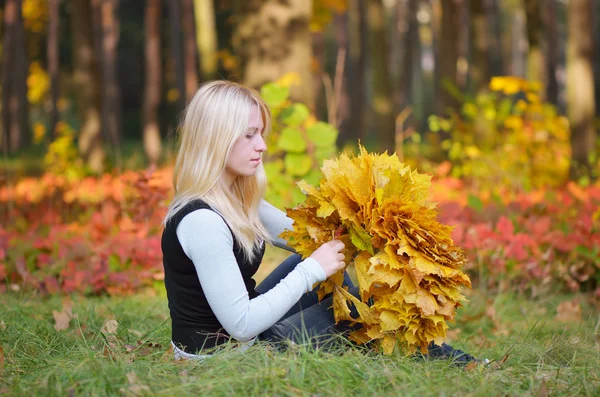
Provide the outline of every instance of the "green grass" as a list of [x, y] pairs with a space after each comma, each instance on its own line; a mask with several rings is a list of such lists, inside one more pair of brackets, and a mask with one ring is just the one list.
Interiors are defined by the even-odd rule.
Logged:
[[[12, 293], [0, 295], [0, 343], [4, 357], [3, 365], [0, 353], [0, 395], [24, 396], [41, 395], [83, 395], [87, 396], [124, 395], [275, 395], [288, 396], [473, 395], [477, 396], [522, 395], [600, 395], [600, 337], [598, 333], [598, 314], [585, 304], [584, 296], [557, 296], [528, 300], [512, 294], [488, 297], [475, 290], [452, 326], [451, 344], [479, 357], [493, 360], [489, 367], [464, 370], [450, 366], [447, 361], [417, 362], [399, 354], [387, 357], [346, 345], [332, 353], [316, 351], [300, 346], [281, 354], [261, 343], [244, 352], [227, 350], [203, 362], [174, 362], [169, 347], [170, 325], [164, 296], [151, 293], [116, 298], [100, 297], [94, 298], [72, 297], [74, 317], [66, 331], [56, 331], [52, 311], [62, 311], [61, 297], [45, 298], [29, 293]], [[583, 303], [582, 319], [562, 323], [555, 318], [559, 302], [579, 298]], [[101, 332], [102, 325], [112, 318], [119, 323], [115, 334]]]

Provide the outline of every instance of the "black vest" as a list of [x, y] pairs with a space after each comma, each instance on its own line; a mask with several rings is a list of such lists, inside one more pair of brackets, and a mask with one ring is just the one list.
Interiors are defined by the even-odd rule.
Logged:
[[[194, 264], [185, 254], [177, 237], [176, 230], [179, 223], [188, 214], [199, 209], [213, 209], [201, 200], [195, 200], [178, 211], [167, 223], [162, 235], [161, 243], [165, 276], [164, 280], [168, 299], [168, 304], [172, 321], [172, 341], [186, 352], [195, 353], [200, 350], [210, 348], [228, 341], [230, 337], [217, 319], [209, 305], [199, 281]], [[264, 244], [261, 244], [260, 249], [255, 247], [255, 259], [251, 262], [245, 259], [241, 248], [234, 236], [233, 251], [251, 300], [258, 295], [254, 289], [256, 284], [252, 277], [258, 269], [264, 253]]]

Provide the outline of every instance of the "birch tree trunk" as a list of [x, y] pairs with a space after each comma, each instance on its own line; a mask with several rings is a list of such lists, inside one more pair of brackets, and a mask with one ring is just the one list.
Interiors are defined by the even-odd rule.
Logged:
[[94, 48], [92, 4], [87, 0], [70, 0], [71, 12], [70, 18], [73, 44], [73, 77], [75, 101], [81, 122], [78, 141], [79, 152], [89, 168], [95, 172], [101, 172], [104, 164], [105, 154], [101, 123], [101, 99], [100, 95], [102, 80], [98, 65], [99, 64], [98, 53]]
[[217, 54], [218, 42], [217, 37], [214, 4], [213, 0], [194, 0], [194, 11], [196, 31], [196, 41], [198, 48], [198, 52], [200, 60], [200, 74], [202, 80], [208, 80], [212, 79], [216, 76], [218, 64], [217, 61]]
[[536, 81], [540, 83], [542, 88], [540, 92], [542, 99], [546, 99], [546, 87], [547, 83], [546, 72], [546, 64], [544, 51], [543, 34], [545, 30], [543, 22], [543, 15], [540, 0], [525, 0], [526, 21], [527, 25], [526, 29], [529, 47], [527, 61], [527, 78], [532, 81]]
[[567, 71], [567, 111], [571, 129], [572, 164], [571, 176], [575, 178], [589, 172], [593, 167], [588, 158], [596, 143], [596, 132], [593, 125], [595, 109], [593, 63], [594, 46], [592, 24], [592, 5], [591, 0], [570, 0], [567, 7], [568, 17]]

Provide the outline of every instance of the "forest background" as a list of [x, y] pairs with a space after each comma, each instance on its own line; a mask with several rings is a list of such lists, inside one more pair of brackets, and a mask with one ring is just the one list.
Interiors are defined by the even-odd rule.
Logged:
[[[0, 294], [119, 296], [150, 291], [164, 295], [160, 238], [162, 220], [172, 194], [171, 175], [179, 117], [196, 88], [206, 80], [225, 78], [259, 89], [272, 110], [274, 126], [264, 164], [269, 177], [269, 200], [282, 209], [304, 201], [295, 181], [318, 183], [322, 161], [343, 152], [356, 152], [360, 141], [369, 151], [396, 153], [402, 161], [432, 176], [431, 200], [437, 202], [440, 221], [454, 226], [453, 239], [470, 256], [467, 270], [475, 288], [489, 296], [509, 292], [531, 300], [567, 293], [562, 310], [572, 314], [600, 304], [600, 138], [600, 0], [143, 0], [3, 0], [0, 4], [1, 57]], [[262, 277], [282, 255], [271, 251], [257, 278]]]

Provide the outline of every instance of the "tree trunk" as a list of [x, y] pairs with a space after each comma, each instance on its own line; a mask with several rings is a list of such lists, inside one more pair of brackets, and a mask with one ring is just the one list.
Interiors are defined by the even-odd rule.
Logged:
[[28, 66], [25, 50], [25, 41], [22, 15], [21, 10], [22, 4], [21, 0], [7, 0], [4, 9], [4, 36], [2, 83], [2, 141], [5, 148], [8, 152], [13, 153], [22, 148], [29, 142], [27, 87], [26, 83]]
[[489, 43], [488, 22], [482, 0], [469, 0], [469, 9], [471, 24], [471, 47], [472, 55], [469, 67], [470, 71], [471, 85], [471, 92], [477, 93], [486, 88], [490, 79]]
[[178, 105], [178, 111], [182, 111], [185, 107], [186, 95], [185, 71], [180, 24], [181, 18], [181, 5], [179, 0], [170, 0], [168, 3], [168, 11], [170, 30], [172, 55], [175, 61], [176, 83], [179, 92]]
[[182, 0], [182, 30], [184, 38], [184, 61], [186, 102], [190, 101], [195, 92], [198, 87], [198, 75], [197, 52], [197, 48], [195, 40], [194, 13], [194, 7], [193, 0]]
[[547, 83], [546, 72], [546, 66], [545, 57], [543, 49], [543, 35], [544, 29], [542, 17], [542, 10], [540, 0], [525, 0], [526, 22], [527, 26], [526, 28], [529, 47], [528, 51], [527, 66], [527, 78], [531, 81], [536, 81], [540, 83], [542, 88], [540, 92], [542, 99], [546, 98], [545, 92]]
[[59, 115], [57, 106], [59, 95], [59, 83], [58, 79], [59, 63], [59, 24], [60, 22], [59, 7], [61, 0], [49, 0], [49, 19], [47, 43], [47, 47], [48, 69], [50, 77], [51, 104], [49, 129], [50, 139], [53, 140], [55, 135], [55, 128], [59, 119]]
[[345, 62], [344, 79], [339, 118], [340, 122], [340, 135], [339, 142], [349, 142], [354, 143], [364, 136], [363, 114], [364, 106], [364, 65], [363, 46], [360, 35], [359, 0], [350, 0], [346, 14], [335, 15], [336, 25], [336, 37], [340, 48], [345, 49]]
[[79, 152], [90, 169], [95, 172], [102, 172], [105, 158], [102, 130], [100, 105], [101, 101], [100, 92], [103, 78], [99, 72], [99, 65], [98, 52], [94, 50], [93, 25], [93, 19], [92, 6], [88, 0], [70, 0], [71, 10], [70, 18], [71, 22], [73, 45], [73, 77], [75, 101], [81, 122], [78, 143]]
[[213, 0], [194, 0], [194, 10], [196, 30], [196, 40], [200, 61], [201, 80], [208, 80], [212, 79], [216, 76], [218, 64], [217, 61], [217, 50], [218, 46], [217, 41], [215, 13]]
[[504, 52], [502, 36], [503, 32], [502, 25], [502, 11], [498, 4], [498, 0], [489, 0], [489, 10], [488, 14], [490, 23], [493, 33], [490, 38], [491, 56], [491, 64], [490, 71], [493, 76], [505, 75], [503, 64], [504, 64], [503, 55]]
[[236, 0], [234, 10], [235, 20], [234, 45], [236, 52], [241, 57], [242, 79], [245, 84], [257, 88], [266, 82], [275, 80], [287, 73], [294, 72], [298, 74], [301, 81], [300, 85], [291, 87], [291, 98], [305, 103], [314, 110], [314, 98], [311, 68], [312, 57], [311, 36], [309, 25], [312, 13], [312, 1], [306, 0], [288, 0], [284, 2], [277, 0]]
[[349, 0], [348, 9], [346, 13], [337, 17], [345, 19], [346, 43], [346, 59], [345, 63], [346, 67], [344, 75], [345, 97], [348, 104], [348, 114], [340, 126], [340, 142], [347, 141], [355, 143], [360, 139], [366, 139], [366, 130], [364, 113], [365, 107], [365, 80], [366, 60], [367, 58], [365, 44], [366, 31], [365, 14], [365, 0]]
[[548, 82], [547, 87], [546, 97], [548, 101], [557, 106], [559, 105], [558, 94], [559, 93], [558, 84], [556, 73], [559, 55], [558, 25], [555, 0], [549, 0], [545, 8], [547, 13], [546, 15], [547, 37], [548, 42], [546, 62], [547, 72], [547, 78]]
[[[596, 51], [594, 55], [594, 76], [596, 76], [595, 80], [595, 94], [596, 112], [596, 116], [600, 116], [600, 55], [600, 51]], [[594, 4], [594, 19], [593, 23], [594, 29], [594, 48], [596, 49], [600, 48], [600, 1], [596, 0]]]
[[407, 105], [407, 100], [402, 83], [404, 75], [403, 64], [407, 55], [406, 47], [401, 44], [406, 42], [409, 28], [408, 13], [408, 0], [398, 0], [395, 6], [391, 25], [392, 29], [391, 34], [391, 43], [400, 43], [391, 46], [390, 57], [390, 65], [391, 77], [394, 83], [393, 85], [394, 115], [400, 114]]
[[511, 25], [511, 64], [510, 73], [515, 76], [522, 77], [526, 77], [526, 57], [527, 55], [524, 51], [523, 41], [527, 40], [526, 33], [526, 20], [525, 11], [520, 2], [512, 6]]
[[[420, 55], [420, 43], [418, 31], [417, 10], [418, 12], [417, 1], [408, 0], [408, 7], [407, 16], [408, 26], [404, 44], [405, 51], [402, 68], [401, 88], [403, 93], [404, 101], [401, 108], [405, 108], [414, 104], [415, 99], [414, 92], [414, 70], [419, 67]], [[411, 117], [409, 123], [410, 128], [415, 126], [414, 117]]]
[[438, 52], [436, 70], [439, 91], [437, 96], [438, 100], [438, 111], [441, 115], [449, 108], [454, 110], [458, 110], [460, 104], [457, 98], [452, 95], [446, 87], [450, 85], [458, 88], [457, 71], [457, 65], [459, 49], [459, 45], [460, 7], [456, 0], [442, 1], [441, 18], [440, 38], [438, 42]]
[[145, 15], [145, 75], [146, 77], [144, 95], [144, 121], [143, 140], [144, 150], [149, 163], [156, 164], [159, 160], [161, 155], [162, 149], [161, 137], [158, 116], [161, 92], [161, 57], [160, 28], [162, 0], [147, 0]]
[[115, 148], [118, 152], [121, 135], [120, 124], [120, 90], [118, 82], [116, 69], [117, 53], [117, 48], [119, 39], [120, 29], [117, 11], [119, 0], [103, 0], [101, 9], [102, 15], [102, 61], [103, 79], [104, 83], [103, 88], [103, 109], [106, 109], [105, 114], [105, 120], [107, 127], [107, 135], [110, 137]]
[[594, 150], [596, 141], [596, 134], [593, 124], [595, 110], [593, 60], [594, 49], [592, 27], [592, 5], [591, 0], [570, 0], [567, 7], [568, 17], [567, 71], [567, 111], [571, 129], [572, 161], [571, 174], [573, 178], [589, 173], [593, 166], [589, 160], [589, 154]]
[[368, 0], [367, 18], [369, 31], [369, 43], [371, 51], [373, 91], [372, 109], [374, 113], [376, 130], [380, 149], [394, 152], [395, 148], [395, 120], [393, 110], [393, 105], [390, 74], [388, 57], [389, 53], [388, 38], [385, 27], [386, 25], [382, 0]]

